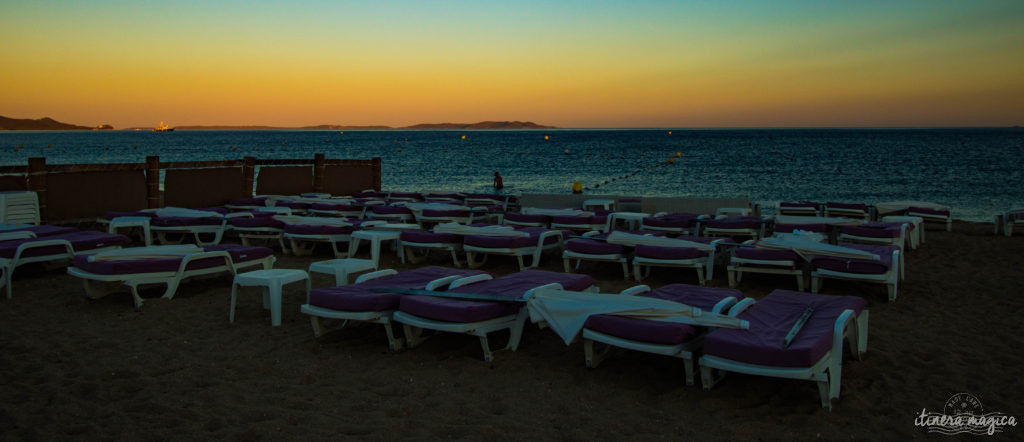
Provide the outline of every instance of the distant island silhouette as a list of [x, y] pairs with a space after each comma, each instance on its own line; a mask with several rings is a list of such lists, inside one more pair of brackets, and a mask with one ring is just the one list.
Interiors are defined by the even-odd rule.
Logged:
[[[394, 127], [382, 125], [331, 125], [327, 124], [296, 127], [267, 126], [259, 125], [206, 125], [176, 126], [175, 130], [426, 130], [523, 129], [552, 129], [557, 127], [541, 125], [532, 122], [514, 121], [484, 121], [475, 123], [426, 123], [403, 127]], [[115, 128], [106, 124], [91, 127], [87, 126], [81, 126], [59, 122], [48, 117], [37, 119], [17, 119], [0, 116], [0, 130], [110, 130]], [[122, 130], [151, 130], [153, 127], [130, 127]]]

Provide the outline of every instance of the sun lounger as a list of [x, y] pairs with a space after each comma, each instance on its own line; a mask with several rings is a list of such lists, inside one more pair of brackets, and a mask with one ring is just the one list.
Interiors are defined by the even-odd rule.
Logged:
[[[585, 358], [587, 367], [595, 368], [604, 360], [612, 346], [633, 350], [676, 357], [684, 360], [686, 385], [693, 385], [695, 380], [694, 354], [700, 348], [706, 328], [688, 324], [611, 315], [592, 315], [586, 320], [583, 331]], [[702, 287], [684, 284], [671, 284], [652, 291], [649, 286], [637, 286], [623, 291], [621, 295], [629, 295], [662, 299], [683, 304], [709, 312], [722, 314], [744, 296], [741, 292], [731, 289]], [[608, 344], [603, 351], [595, 353], [594, 342]]]
[[425, 192], [421, 194], [425, 202], [453, 203], [460, 204], [464, 202], [465, 196], [459, 193], [443, 192]]
[[290, 249], [284, 242], [284, 236], [285, 223], [273, 217], [274, 213], [270, 212], [258, 212], [262, 216], [240, 217], [230, 218], [228, 222], [231, 227], [238, 235], [241, 241], [243, 246], [251, 246], [251, 240], [273, 241], [277, 240], [283, 253], [290, 253]]
[[181, 244], [190, 234], [198, 245], [212, 245], [219, 244], [227, 227], [227, 219], [238, 216], [252, 216], [245, 213], [228, 213], [227, 209], [221, 208], [187, 209], [172, 207], [143, 211], [157, 215], [150, 220], [150, 229], [160, 244]]
[[[841, 379], [843, 340], [847, 340], [853, 356], [858, 359], [867, 351], [868, 323], [867, 303], [863, 298], [848, 296], [825, 296], [781, 290], [776, 290], [758, 302], [748, 298], [735, 305], [729, 314], [750, 322], [747, 330], [720, 328], [714, 329], [704, 337], [703, 354], [699, 359], [703, 388], [708, 390], [720, 379], [712, 370], [791, 379], [809, 380], [817, 383], [822, 406], [831, 410], [831, 400], [839, 398]], [[813, 311], [788, 347], [783, 346], [784, 339], [809, 306]]]
[[670, 242], [656, 245], [640, 244], [636, 246], [633, 260], [634, 276], [638, 282], [650, 274], [650, 267], [670, 267], [691, 268], [696, 270], [699, 284], [703, 286], [708, 281], [713, 279], [715, 261], [718, 247], [733, 241], [729, 238], [714, 238], [682, 235], [672, 239], [681, 241], [680, 245], [675, 245]]
[[[468, 300], [415, 295], [401, 297], [399, 309], [394, 315], [394, 320], [404, 324], [405, 335], [410, 349], [423, 341], [421, 334], [423, 329], [468, 334], [480, 337], [484, 361], [491, 362], [494, 358], [486, 335], [491, 332], [508, 329], [511, 334], [505, 349], [517, 350], [526, 320], [529, 316], [525, 303]], [[512, 301], [528, 297], [533, 290], [543, 287], [559, 287], [574, 291], [595, 290], [593, 279], [587, 275], [569, 274], [535, 270], [529, 270], [493, 279], [488, 275], [471, 276], [452, 283], [448, 292], [485, 295], [506, 298]]]
[[322, 319], [333, 319], [383, 324], [387, 335], [389, 346], [393, 351], [403, 347], [403, 339], [395, 336], [391, 321], [403, 295], [396, 293], [377, 293], [370, 290], [385, 288], [391, 289], [438, 290], [445, 288], [454, 280], [465, 277], [484, 273], [480, 271], [429, 266], [399, 273], [390, 269], [377, 271], [361, 275], [354, 284], [311, 290], [307, 303], [301, 306], [300, 311], [310, 316], [315, 337], [322, 336], [326, 331]]
[[[472, 268], [478, 268], [485, 263], [489, 255], [505, 255], [517, 257], [520, 270], [536, 267], [540, 264], [541, 255], [544, 251], [556, 248], [563, 248], [564, 241], [569, 235], [569, 231], [553, 230], [537, 227], [523, 227], [515, 230], [523, 236], [498, 236], [466, 235], [463, 240], [463, 248], [467, 255], [468, 265]], [[524, 265], [524, 256], [533, 256], [530, 266]], [[478, 262], [475, 258], [476, 254], [484, 254], [484, 258]]]
[[780, 215], [803, 216], [812, 216], [816, 217], [820, 215], [820, 204], [818, 203], [807, 201], [802, 201], [798, 202], [780, 202], [778, 207], [777, 214]]
[[[1019, 208], [1017, 209], [1012, 209], [1003, 213], [1001, 217], [1002, 228], [1004, 235], [1008, 237], [1012, 236], [1015, 228], [1024, 227], [1024, 208]], [[997, 220], [998, 223], [1001, 220]]]
[[275, 260], [272, 250], [264, 247], [249, 247], [238, 245], [214, 245], [204, 246], [180, 245], [147, 247], [122, 250], [123, 254], [106, 257], [102, 254], [81, 254], [76, 256], [72, 267], [68, 267], [68, 274], [82, 278], [87, 296], [95, 298], [117, 291], [102, 287], [100, 283], [120, 283], [129, 287], [137, 310], [144, 302], [138, 292], [138, 286], [146, 284], [167, 284], [162, 298], [172, 299], [179, 284], [185, 279], [196, 276], [226, 272], [235, 273], [237, 269], [260, 265], [265, 269], [271, 269]]
[[[577, 271], [583, 261], [598, 261], [620, 263], [622, 267], [624, 278], [628, 280], [630, 275], [629, 262], [632, 256], [633, 247], [625, 244], [607, 243], [609, 232], [592, 231], [584, 234], [582, 238], [571, 239], [565, 243], [565, 250], [562, 255], [565, 272], [572, 273], [574, 268], [571, 264], [571, 260], [577, 260], [575, 268]], [[641, 235], [662, 236], [663, 232], [631, 231], [619, 231], [628, 233]]]
[[903, 254], [900, 247], [888, 245], [871, 245], [848, 243], [840, 243], [839, 246], [863, 251], [876, 255], [879, 259], [857, 258], [849, 258], [815, 255], [810, 261], [812, 269], [811, 276], [811, 284], [812, 292], [818, 293], [823, 285], [823, 279], [827, 278], [844, 279], [885, 284], [887, 286], [889, 302], [895, 302], [897, 295], [898, 283], [904, 276]]
[[297, 256], [309, 255], [317, 243], [326, 243], [330, 245], [335, 257], [342, 258], [347, 255], [347, 247], [339, 248], [337, 243], [348, 243], [351, 235], [357, 228], [347, 222], [334, 225], [328, 224], [290, 224], [286, 222], [283, 235], [290, 243], [292, 252]]
[[369, 218], [379, 220], [384, 220], [388, 222], [405, 223], [409, 223], [414, 221], [414, 214], [410, 209], [403, 206], [391, 206], [380, 205], [370, 207], [369, 213], [367, 214]]
[[753, 216], [719, 216], [713, 219], [704, 219], [700, 220], [701, 227], [700, 230], [702, 236], [727, 236], [732, 237], [737, 236], [752, 237], [754, 240], [765, 236], [765, 225], [769, 222], [765, 218]]
[[266, 207], [268, 199], [267, 197], [254, 197], [250, 198], [241, 198], [231, 199], [225, 206], [227, 209], [235, 211], [248, 211], [255, 210], [262, 207]]
[[[402, 231], [400, 237], [400, 248], [404, 250], [406, 260], [412, 264], [417, 264], [425, 260], [430, 250], [442, 250], [450, 253], [456, 267], [462, 267], [462, 264], [458, 257], [458, 253], [463, 252], [463, 238], [459, 235], [448, 233], [439, 233], [424, 231]], [[417, 249], [426, 251], [425, 255], [417, 256], [415, 252]]]
[[611, 212], [604, 210], [598, 210], [593, 212], [586, 212], [580, 215], [560, 215], [552, 216], [550, 226], [554, 229], [558, 229], [578, 231], [605, 231], [609, 230], [608, 221], [608, 216]]
[[321, 202], [317, 203], [311, 203], [309, 213], [318, 216], [326, 216], [348, 218], [361, 218], [365, 216], [366, 206], [349, 203], [334, 203]]
[[869, 244], [874, 244], [893, 245], [903, 247], [907, 244], [908, 229], [912, 228], [912, 224], [897, 222], [890, 223], [882, 222], [866, 222], [860, 225], [840, 226], [837, 242], [851, 242]]
[[697, 232], [700, 215], [689, 213], [660, 213], [653, 216], [643, 218], [641, 222], [640, 229], [645, 230], [659, 231], [669, 233], [689, 235], [695, 235]]
[[36, 237], [33, 230], [40, 232], [56, 232], [60, 229], [37, 228], [33, 229], [5, 233], [0, 236], [0, 262], [3, 268], [2, 277], [7, 288], [7, 299], [12, 298], [12, 281], [14, 270], [21, 265], [39, 262], [56, 262], [74, 259], [77, 254], [117, 249], [130, 243], [130, 239], [123, 235], [100, 232], [74, 230], [67, 233], [57, 233]]
[[542, 214], [526, 214], [518, 212], [505, 212], [502, 223], [508, 225], [526, 227], [548, 227], [551, 222], [551, 216]]
[[728, 268], [729, 287], [736, 288], [742, 281], [743, 272], [792, 275], [796, 277], [798, 291], [804, 291], [806, 275], [805, 268], [807, 262], [795, 252], [788, 250], [766, 250], [755, 248], [756, 241], [747, 241], [742, 247], [738, 247], [733, 251]]
[[390, 202], [413, 202], [422, 201], [423, 197], [420, 193], [416, 192], [393, 192], [395, 191], [389, 193], [387, 200]]
[[866, 204], [856, 203], [826, 202], [824, 209], [824, 217], [842, 217], [862, 219], [870, 219], [871, 212], [870, 208]]

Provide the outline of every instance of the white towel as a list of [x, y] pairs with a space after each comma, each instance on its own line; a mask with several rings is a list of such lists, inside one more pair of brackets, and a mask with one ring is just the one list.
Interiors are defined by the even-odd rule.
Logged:
[[749, 327], [747, 321], [725, 315], [708, 312], [683, 304], [656, 298], [566, 291], [555, 289], [541, 289], [534, 292], [532, 297], [526, 303], [532, 322], [546, 321], [553, 331], [561, 337], [565, 343], [569, 344], [578, 337], [587, 319], [592, 315], [603, 314], [695, 325], [745, 329]]
[[755, 246], [760, 249], [773, 250], [792, 250], [805, 259], [812, 255], [822, 255], [858, 259], [863, 259], [880, 260], [879, 256], [865, 251], [818, 242], [811, 239], [803, 238], [791, 235], [783, 238], [765, 238], [757, 241]]
[[433, 228], [433, 233], [448, 233], [460, 235], [498, 236], [513, 237], [528, 237], [529, 233], [514, 230], [511, 226], [495, 226], [477, 227], [467, 226], [456, 223], [442, 223]]
[[863, 220], [844, 217], [826, 217], [804, 216], [776, 215], [774, 219], [776, 224], [786, 224], [790, 225], [809, 224], [842, 225], [857, 225], [863, 223]]
[[273, 218], [290, 225], [303, 225], [326, 226], [332, 226], [343, 227], [352, 226], [352, 224], [340, 218], [320, 217], [288, 216], [290, 215], [275, 215]]
[[193, 245], [164, 245], [160, 246], [152, 246], [128, 248], [106, 251], [89, 256], [88, 261], [92, 262], [99, 261], [107, 261], [128, 260], [151, 259], [178, 258], [195, 253], [204, 252], [203, 248]]
[[155, 210], [155, 212], [158, 217], [178, 217], [201, 218], [206, 218], [210, 217], [223, 218], [222, 214], [212, 211], [199, 210], [175, 207], [166, 207]]
[[704, 243], [672, 238], [661, 237], [649, 235], [642, 235], [627, 233], [620, 231], [613, 231], [607, 238], [607, 242], [611, 244], [617, 244], [629, 246], [645, 245], [664, 247], [694, 248], [704, 251], [710, 251], [714, 250], [714, 246]]
[[541, 208], [523, 207], [520, 212], [524, 214], [530, 214], [554, 216], [594, 216], [593, 212], [579, 210], [577, 209], [547, 209]]

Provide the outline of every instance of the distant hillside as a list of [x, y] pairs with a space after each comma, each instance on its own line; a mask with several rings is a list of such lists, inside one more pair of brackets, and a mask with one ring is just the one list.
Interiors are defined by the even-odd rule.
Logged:
[[16, 119], [0, 116], [0, 130], [92, 130], [92, 127], [80, 126], [59, 122], [47, 117], [39, 119]]
[[403, 129], [501, 129], [550, 129], [554, 126], [545, 126], [536, 124], [532, 122], [508, 121], [485, 121], [476, 123], [449, 123], [427, 124], [419, 124], [402, 128]]
[[[475, 123], [443, 123], [431, 124], [427, 123], [404, 127], [393, 127], [382, 125], [353, 126], [349, 125], [332, 125], [328, 124], [296, 127], [289, 127], [254, 125], [202, 125], [176, 126], [175, 130], [396, 130], [461, 129], [549, 129], [555, 127], [539, 125], [531, 122], [509, 121], [486, 121]], [[146, 127], [128, 128], [128, 130], [150, 130]]]

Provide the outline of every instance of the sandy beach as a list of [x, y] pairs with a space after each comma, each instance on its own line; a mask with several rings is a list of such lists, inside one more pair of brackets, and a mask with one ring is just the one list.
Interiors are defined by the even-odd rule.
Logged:
[[[844, 357], [841, 397], [829, 412], [820, 407], [814, 383], [731, 374], [710, 391], [685, 386], [682, 360], [620, 350], [595, 369], [585, 368], [582, 345], [565, 346], [552, 332], [529, 324], [518, 352], [496, 352], [494, 363], [484, 363], [476, 337], [441, 333], [414, 349], [390, 353], [380, 325], [349, 326], [315, 339], [308, 318], [298, 310], [305, 297], [300, 284], [286, 286], [282, 327], [272, 327], [255, 288], [241, 294], [235, 324], [228, 323], [229, 276], [192, 281], [180, 287], [174, 300], [149, 299], [139, 313], [133, 310], [127, 291], [95, 300], [86, 298], [80, 281], [60, 269], [28, 264], [15, 272], [13, 299], [0, 302], [0, 440], [109, 439], [151, 440], [436, 439], [500, 440], [545, 439], [899, 439], [929, 436], [913, 419], [924, 409], [938, 412], [953, 394], [965, 392], [976, 396], [986, 409], [1021, 417], [1024, 388], [1017, 375], [1023, 363], [1020, 317], [1024, 312], [1024, 298], [1017, 295], [1024, 278], [1024, 237], [992, 236], [991, 225], [956, 222], [952, 233], [929, 229], [925, 244], [906, 255], [907, 274], [896, 303], [889, 304], [882, 285], [829, 281], [823, 293], [862, 296], [870, 302], [869, 350], [862, 361]], [[791, 277], [750, 274], [738, 289], [758, 299], [776, 288], [795, 289]], [[603, 292], [616, 292], [635, 283], [623, 281], [615, 264], [590, 264], [581, 269], [596, 278]], [[697, 283], [692, 271], [678, 272], [656, 269], [647, 283], [654, 287], [676, 282]], [[276, 267], [306, 269], [312, 261], [330, 258], [324, 248], [312, 257], [278, 256]], [[515, 271], [513, 259], [494, 256], [483, 269], [500, 276]], [[561, 257], [547, 253], [541, 269], [561, 271]], [[382, 268], [411, 269], [387, 253]], [[727, 287], [726, 274], [721, 270], [709, 286]], [[334, 281], [316, 274], [313, 287], [332, 285]], [[1016, 439], [1024, 429], [1012, 426], [1002, 436]], [[428, 263], [450, 265], [439, 253]], [[500, 333], [491, 341], [503, 344], [508, 333]], [[144, 292], [150, 297], [160, 296], [160, 288]]]

